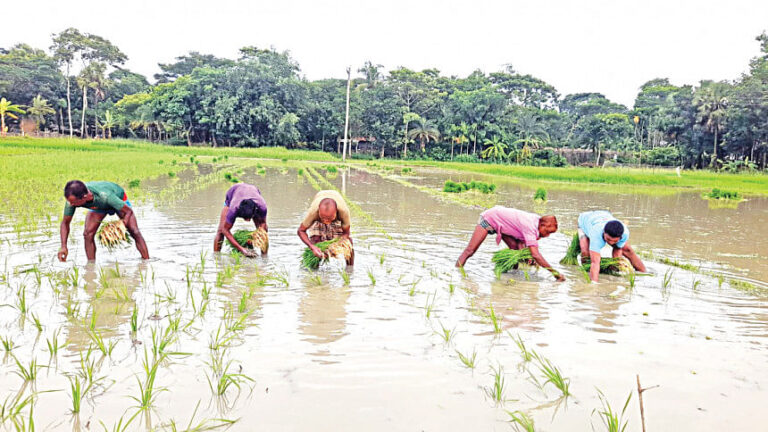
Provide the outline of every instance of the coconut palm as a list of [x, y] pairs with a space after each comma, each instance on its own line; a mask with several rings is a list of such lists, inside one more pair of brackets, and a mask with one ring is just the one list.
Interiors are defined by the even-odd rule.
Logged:
[[487, 147], [482, 151], [481, 156], [486, 159], [491, 158], [495, 161], [498, 161], [505, 158], [507, 156], [506, 152], [508, 145], [502, 141], [502, 139], [498, 136], [496, 136], [491, 139], [487, 139], [484, 143]]
[[403, 115], [403, 122], [405, 127], [405, 131], [403, 139], [403, 159], [407, 158], [407, 151], [408, 145], [412, 140], [409, 135], [409, 126], [411, 122], [421, 120], [421, 118], [418, 114], [411, 112], [405, 112]]
[[[105, 95], [105, 90], [108, 85], [108, 81], [105, 76], [106, 64], [98, 62], [96, 62], [89, 65], [81, 71], [76, 80], [78, 85], [83, 90], [83, 109], [81, 121], [81, 137], [87, 137], [87, 130], [85, 120], [85, 116], [88, 104], [88, 88], [92, 89], [94, 94], [94, 109], [95, 109], [99, 99], [104, 99]], [[97, 120], [95, 112], [94, 115], [94, 126], [97, 127]]]
[[548, 138], [547, 132], [540, 120], [537, 114], [530, 111], [523, 111], [517, 118], [514, 127], [519, 137], [515, 142], [515, 144], [522, 144], [522, 147], [540, 148]]
[[454, 144], [460, 144], [460, 153], [462, 153], [464, 143], [468, 142], [469, 129], [466, 123], [463, 122], [459, 125], [451, 125], [451, 160], [453, 160], [454, 154]]
[[12, 119], [18, 119], [18, 116], [15, 114], [25, 114], [26, 112], [18, 105], [14, 105], [4, 97], [0, 99], [0, 136], [6, 136], [6, 132], [5, 117], [7, 116]]
[[51, 107], [46, 99], [44, 99], [38, 94], [32, 101], [31, 105], [27, 111], [32, 117], [35, 121], [38, 129], [40, 129], [41, 125], [44, 125], [46, 121], [45, 116], [51, 114], [55, 114], [55, 109]]
[[417, 121], [416, 125], [409, 133], [409, 137], [415, 140], [419, 140], [421, 151], [425, 153], [425, 145], [431, 140], [437, 141], [440, 137], [440, 134], [437, 128], [426, 119], [421, 119]]
[[717, 160], [717, 153], [719, 132], [724, 129], [726, 120], [726, 110], [728, 103], [726, 84], [709, 82], [703, 83], [694, 96], [693, 103], [697, 110], [697, 119], [699, 123], [707, 129], [707, 131], [713, 134], [713, 153], [711, 159], [711, 166], [714, 167]]

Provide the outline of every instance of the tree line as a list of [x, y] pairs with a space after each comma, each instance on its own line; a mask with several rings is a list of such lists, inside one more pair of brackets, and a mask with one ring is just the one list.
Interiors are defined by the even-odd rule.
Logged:
[[[443, 76], [437, 69], [413, 70], [401, 66], [385, 73], [383, 65], [367, 62], [358, 69], [350, 88], [350, 130], [354, 157], [397, 157], [557, 166], [565, 165], [564, 149], [589, 149], [590, 163], [598, 165], [609, 161], [736, 171], [765, 169], [768, 155], [768, 34], [756, 37], [762, 52], [750, 61], [749, 71], [733, 81], [702, 81], [696, 85], [675, 85], [661, 77], [642, 84], [632, 108], [611, 101], [600, 93], [560, 94], [553, 85], [509, 67], [489, 74], [478, 70], [465, 77]], [[173, 63], [161, 64], [152, 84], [147, 78], [124, 67], [128, 57], [107, 39], [71, 28], [54, 35], [48, 51], [23, 44], [0, 49], [0, 131], [21, 129], [25, 117], [34, 129], [85, 138], [135, 137], [178, 145], [247, 146], [278, 146], [337, 151], [344, 126], [346, 80], [330, 79], [310, 81], [301, 76], [298, 63], [287, 52], [243, 46], [236, 60], [193, 52], [177, 57]]]

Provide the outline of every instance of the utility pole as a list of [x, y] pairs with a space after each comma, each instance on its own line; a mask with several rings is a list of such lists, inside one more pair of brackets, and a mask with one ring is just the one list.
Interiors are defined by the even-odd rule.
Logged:
[[346, 110], [345, 121], [344, 136], [342, 157], [342, 161], [346, 162], [347, 147], [348, 139], [349, 117], [350, 90], [351, 67], [347, 67], [346, 71], [347, 71], [348, 76], [346, 94]]

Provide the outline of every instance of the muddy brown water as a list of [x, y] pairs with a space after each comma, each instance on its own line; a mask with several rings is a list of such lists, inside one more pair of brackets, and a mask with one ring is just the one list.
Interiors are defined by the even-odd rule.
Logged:
[[[373, 218], [375, 225], [353, 213], [353, 233], [357, 254], [355, 269], [347, 269], [350, 285], [344, 285], [341, 263], [332, 262], [315, 273], [298, 268], [302, 245], [294, 233], [315, 190], [293, 170], [269, 169], [264, 177], [247, 170], [240, 179], [259, 185], [269, 205], [270, 253], [265, 257], [238, 260], [228, 254], [213, 255], [212, 240], [228, 183], [215, 183], [174, 202], [159, 204], [150, 199], [134, 206], [153, 259], [141, 263], [135, 249], [99, 250], [96, 265], [85, 265], [79, 225], [72, 230], [69, 263], [56, 263], [57, 232], [26, 234], [19, 238], [7, 225], [0, 230], [4, 272], [0, 300], [0, 336], [12, 338], [16, 346], [10, 354], [0, 353], [0, 399], [33, 391], [13, 372], [34, 357], [43, 365], [36, 381], [35, 424], [38, 430], [93, 429], [102, 420], [110, 429], [119, 417], [134, 415], [145, 349], [152, 349], [152, 329], [159, 333], [169, 326], [169, 317], [181, 316], [182, 327], [166, 352], [179, 352], [160, 363], [154, 408], [134, 419], [131, 430], [168, 427], [171, 418], [185, 426], [198, 403], [197, 419], [239, 419], [231, 430], [511, 430], [506, 411], [525, 411], [535, 419], [537, 431], [602, 430], [595, 408], [599, 408], [598, 388], [619, 411], [640, 374], [644, 386], [661, 386], [644, 393], [647, 430], [756, 430], [768, 420], [765, 410], [768, 349], [768, 297], [762, 291], [742, 292], [710, 275], [646, 261], [652, 275], [638, 277], [633, 289], [625, 279], [605, 276], [601, 284], [586, 284], [574, 268], [561, 268], [569, 280], [558, 285], [544, 272], [515, 272], [495, 279], [489, 257], [498, 248], [490, 237], [467, 265], [465, 278], [452, 265], [466, 244], [480, 210], [446, 202], [365, 171], [353, 170], [329, 180]], [[574, 229], [578, 211], [607, 207], [630, 224], [632, 242], [640, 249], [700, 265], [703, 269], [765, 285], [766, 200], [749, 200], [734, 210], [709, 210], [706, 201], [692, 194], [657, 196], [550, 190], [546, 207], [533, 207], [531, 185], [500, 184], [500, 204], [558, 214], [563, 229]], [[213, 396], [209, 383], [212, 341], [230, 304], [237, 308], [243, 291], [248, 291], [246, 327], [229, 343], [230, 372], [247, 374], [253, 381], [229, 389], [222, 398]], [[95, 310], [94, 327], [117, 344], [108, 359], [96, 351], [98, 381], [78, 416], [71, 414], [67, 375], [78, 373], [81, 353], [92, 343], [87, 331]], [[545, 382], [535, 362], [523, 362], [513, 334], [557, 366], [570, 381], [570, 398]], [[552, 262], [560, 261], [570, 239], [559, 232], [541, 242], [542, 253]], [[487, 394], [499, 365], [503, 370], [505, 403], [497, 404]], [[420, 171], [408, 181], [437, 187], [449, 175]], [[50, 363], [46, 342], [58, 328], [65, 346]], [[628, 430], [641, 430], [636, 393], [627, 410]], [[17, 309], [17, 291], [24, 286], [30, 307], [24, 319]], [[478, 353], [475, 370], [464, 367], [456, 352]], [[150, 192], [192, 179], [182, 174], [178, 180], [144, 184]], [[485, 315], [491, 308], [503, 318], [499, 335]], [[75, 265], [79, 273], [76, 287], [59, 282]], [[204, 289], [212, 290], [205, 314], [195, 314]], [[263, 276], [280, 274], [290, 280], [287, 287], [275, 282], [263, 284]], [[139, 332], [130, 334], [130, 316], [135, 304], [139, 312]], [[449, 343], [437, 334], [445, 328], [457, 331]], [[34, 312], [44, 327], [40, 334], [30, 318]], [[76, 305], [80, 308], [74, 319], [65, 312]], [[672, 273], [670, 285], [661, 288], [667, 271]], [[454, 181], [481, 177], [452, 174]], [[31, 269], [34, 265], [41, 270], [40, 283]], [[116, 298], [123, 288], [130, 300]], [[235, 229], [253, 226], [238, 220]]]

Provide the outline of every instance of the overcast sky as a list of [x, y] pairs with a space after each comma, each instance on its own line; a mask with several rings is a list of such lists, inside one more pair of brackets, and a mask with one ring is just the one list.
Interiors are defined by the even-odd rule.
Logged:
[[150, 77], [158, 71], [157, 62], [171, 62], [175, 57], [192, 50], [235, 59], [239, 47], [252, 45], [290, 51], [307, 79], [345, 78], [345, 66], [352, 65], [354, 71], [367, 60], [384, 65], [387, 70], [400, 66], [418, 69], [435, 67], [446, 75], [465, 76], [477, 68], [491, 73], [510, 63], [518, 72], [531, 74], [554, 85], [561, 94], [599, 91], [615, 101], [631, 106], [641, 84], [656, 77], [668, 77], [675, 84], [696, 84], [702, 79], [734, 79], [747, 70], [749, 60], [760, 52], [754, 37], [768, 29], [768, 1], [654, 0], [638, 1], [606, 0], [578, 1], [574, 0], [524, 1], [391, 0], [369, 1], [335, 0], [286, 0], [274, 1], [220, 0], [139, 0], [117, 1], [93, 0], [29, 0], [4, 5], [0, 46], [7, 47], [22, 41], [44, 49], [50, 45], [50, 35], [71, 26], [109, 39], [130, 57], [126, 67]]

